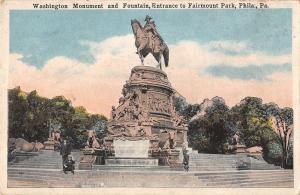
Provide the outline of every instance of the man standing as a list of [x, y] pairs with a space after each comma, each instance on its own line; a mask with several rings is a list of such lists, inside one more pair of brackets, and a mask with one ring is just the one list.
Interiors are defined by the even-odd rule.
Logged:
[[182, 147], [183, 159], [183, 166], [185, 170], [185, 171], [189, 171], [189, 156], [188, 151], [185, 146]]
[[71, 153], [71, 146], [69, 142], [68, 143], [66, 139], [64, 139], [62, 144], [61, 145], [60, 150], [60, 154], [62, 157], [62, 165], [64, 166], [65, 161], [67, 161], [69, 153], [70, 155]]

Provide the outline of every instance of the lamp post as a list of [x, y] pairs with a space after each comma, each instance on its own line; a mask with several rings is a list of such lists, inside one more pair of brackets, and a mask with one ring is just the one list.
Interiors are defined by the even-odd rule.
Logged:
[[51, 118], [50, 118], [48, 123], [49, 129], [49, 138], [51, 138]]

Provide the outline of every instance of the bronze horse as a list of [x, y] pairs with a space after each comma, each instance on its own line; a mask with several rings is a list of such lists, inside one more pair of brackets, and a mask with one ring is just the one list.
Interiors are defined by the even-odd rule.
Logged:
[[162, 55], [164, 57], [165, 67], [168, 67], [169, 55], [169, 51], [168, 47], [162, 39], [157, 36], [152, 38], [151, 45], [147, 34], [147, 33], [138, 20], [134, 19], [135, 20], [131, 20], [131, 24], [132, 28], [135, 38], [135, 45], [137, 49], [137, 53], [139, 56], [141, 60], [142, 65], [144, 65], [144, 58], [150, 53], [151, 53], [159, 64], [158, 65], [160, 69], [162, 69], [161, 62]]

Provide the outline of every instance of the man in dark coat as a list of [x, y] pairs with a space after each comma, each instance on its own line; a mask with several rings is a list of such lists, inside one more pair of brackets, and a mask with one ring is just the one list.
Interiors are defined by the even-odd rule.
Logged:
[[182, 149], [183, 155], [183, 166], [185, 170], [185, 171], [189, 171], [189, 156], [188, 151], [184, 145]]
[[75, 162], [72, 158], [72, 156], [68, 156], [68, 159], [64, 162], [63, 169], [63, 170], [66, 175], [67, 171], [71, 171], [74, 175], [75, 166]]
[[65, 139], [64, 141], [63, 139], [63, 141], [60, 148], [60, 154], [62, 157], [62, 165], [64, 165], [64, 163], [67, 159], [68, 161], [68, 155], [72, 154], [71, 153], [71, 146], [69, 142]]

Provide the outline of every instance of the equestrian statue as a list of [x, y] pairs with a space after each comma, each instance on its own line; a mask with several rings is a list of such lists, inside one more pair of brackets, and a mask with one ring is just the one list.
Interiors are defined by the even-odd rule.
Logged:
[[159, 68], [162, 69], [161, 60], [163, 55], [165, 67], [168, 67], [169, 55], [169, 51], [168, 47], [162, 38], [157, 31], [156, 28], [154, 21], [151, 21], [151, 17], [147, 15], [145, 19], [146, 22], [143, 28], [139, 21], [135, 19], [131, 20], [131, 24], [132, 28], [135, 38], [135, 45], [137, 49], [137, 52], [136, 52], [141, 60], [142, 65], [144, 65], [144, 58], [150, 53], [152, 54], [158, 63]]

